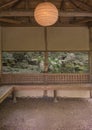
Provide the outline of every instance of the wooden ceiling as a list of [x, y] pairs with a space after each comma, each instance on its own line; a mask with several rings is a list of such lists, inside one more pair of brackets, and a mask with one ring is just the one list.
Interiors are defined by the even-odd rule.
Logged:
[[40, 3], [44, 1], [52, 2], [58, 8], [59, 12], [59, 17], [57, 23], [54, 25], [53, 26], [86, 26], [91, 26], [92, 28], [92, 0], [0, 0], [0, 25], [3, 26], [39, 26], [36, 22], [34, 18], [34, 17], [33, 13], [36, 6]]

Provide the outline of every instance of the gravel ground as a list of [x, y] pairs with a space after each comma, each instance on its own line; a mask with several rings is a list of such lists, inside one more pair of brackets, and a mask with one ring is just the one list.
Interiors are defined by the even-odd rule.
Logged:
[[92, 130], [92, 99], [59, 99], [59, 102], [55, 103], [54, 103], [52, 99], [48, 98], [50, 99], [29, 99], [25, 98], [27, 99], [18, 99], [18, 102], [15, 104], [13, 104], [12, 100], [8, 99], [1, 104], [0, 105], [0, 130]]

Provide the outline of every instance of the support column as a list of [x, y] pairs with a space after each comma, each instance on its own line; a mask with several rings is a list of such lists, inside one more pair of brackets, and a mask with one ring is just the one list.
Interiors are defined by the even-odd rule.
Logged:
[[[48, 71], [48, 48], [47, 35], [47, 27], [44, 27], [44, 35], [45, 49], [45, 54], [44, 67], [44, 73], [47, 73]], [[47, 97], [47, 90], [44, 90], [44, 97]], [[48, 84], [46, 82], [46, 76], [44, 74], [44, 84]]]
[[[90, 81], [92, 84], [92, 27], [89, 27], [89, 50], [90, 48], [89, 57], [89, 63], [90, 75]], [[90, 90], [90, 96], [92, 99], [92, 90]]]
[[[47, 27], [44, 27], [44, 32], [45, 46], [45, 55], [44, 68], [44, 72], [47, 73], [48, 73], [48, 47], [47, 34]], [[57, 102], [57, 90], [54, 90], [53, 92], [54, 98], [54, 102]], [[44, 97], [47, 97], [47, 90], [45, 90], [44, 93]], [[47, 84], [46, 79], [46, 77], [44, 77], [44, 83]]]
[[0, 85], [1, 83], [1, 79], [2, 67], [2, 43], [3, 45], [2, 41], [3, 37], [2, 36], [3, 31], [2, 33], [2, 27], [0, 27]]
[[55, 103], [58, 102], [57, 97], [57, 90], [54, 90], [54, 101]]
[[16, 93], [13, 89], [12, 95], [13, 103], [17, 103], [16, 94]]

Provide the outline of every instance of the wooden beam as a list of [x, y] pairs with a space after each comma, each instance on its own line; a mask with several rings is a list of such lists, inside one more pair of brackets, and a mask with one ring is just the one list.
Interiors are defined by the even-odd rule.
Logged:
[[13, 10], [23, 1], [21, 0], [18, 1], [12, 5], [11, 10], [13, 9]]
[[90, 6], [89, 6], [83, 2], [79, 0], [75, 0], [76, 5], [80, 8], [81, 8], [85, 11], [92, 11], [92, 7]]
[[70, 0], [71, 4], [78, 10], [83, 11], [85, 10], [83, 9], [74, 2], [74, 0]]
[[64, 5], [64, 0], [62, 0], [60, 4], [60, 11], [65, 9], [63, 7]]
[[62, 17], [92, 17], [92, 12], [61, 12], [58, 14]]
[[10, 2], [6, 3], [1, 6], [0, 5], [0, 9], [2, 9], [11, 5], [19, 1], [20, 0], [12, 0], [14, 1], [11, 0]]
[[25, 9], [28, 10], [29, 8], [29, 0], [25, 0]]
[[14, 24], [21, 24], [23, 22], [15, 20], [6, 18], [0, 18], [0, 22], [2, 22]]
[[[0, 17], [14, 17], [14, 16], [19, 17], [23, 17], [30, 16], [28, 17], [33, 16], [34, 16], [34, 12], [32, 11], [3, 11], [1, 12], [0, 13]], [[61, 11], [63, 12], [59, 12], [59, 16], [62, 17], [92, 17], [92, 12], [69, 12]]]
[[84, 2], [80, 0], [76, 0], [76, 2], [80, 3], [78, 4], [84, 6], [85, 10], [91, 10], [92, 12], [92, 6], [87, 4], [87, 3]]
[[[24, 24], [23, 22], [20, 24], [14, 24], [4, 23], [3, 21], [2, 26], [15, 27], [43, 27], [41, 26], [36, 23], [31, 23], [33, 22], [29, 23], [30, 22], [26, 23], [26, 21]], [[63, 27], [61, 26], [66, 27], [74, 27], [87, 26], [87, 24], [85, 23], [76, 24], [78, 23], [75, 24], [71, 23], [63, 23], [57, 22], [59, 23], [55, 23], [55, 24], [51, 26], [54, 27]]]
[[84, 18], [86, 19], [78, 20], [71, 23], [75, 24], [79, 24], [84, 23], [91, 21], [92, 21], [92, 18]]

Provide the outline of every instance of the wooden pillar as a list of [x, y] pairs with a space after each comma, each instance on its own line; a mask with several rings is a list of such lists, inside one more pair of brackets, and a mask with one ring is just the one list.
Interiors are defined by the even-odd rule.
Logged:
[[[47, 27], [44, 27], [44, 35], [45, 49], [45, 54], [44, 67], [44, 73], [47, 73], [48, 71], [48, 48], [47, 35]], [[47, 97], [47, 90], [44, 90], [44, 97]], [[44, 75], [44, 84], [48, 84], [46, 82], [46, 75]]]
[[0, 29], [0, 85], [1, 83], [1, 79], [2, 67], [2, 46], [3, 42], [2, 41], [3, 37], [2, 33], [3, 35], [2, 28], [1, 26]]
[[47, 73], [48, 71], [48, 47], [47, 34], [47, 27], [44, 27], [44, 34], [45, 46], [45, 55], [44, 68], [44, 72]]
[[[47, 34], [47, 27], [44, 27], [44, 33], [45, 47], [45, 55], [44, 68], [44, 72], [47, 73], [48, 73], [48, 47]], [[55, 90], [53, 91], [54, 95], [54, 102], [57, 102], [57, 91]], [[45, 86], [47, 84], [46, 79], [45, 75], [46, 76], [45, 74], [44, 76], [44, 80]], [[47, 90], [45, 90], [44, 93], [44, 97], [47, 97]]]
[[[89, 61], [90, 73], [90, 81], [92, 84], [92, 27], [89, 27], [89, 50], [90, 48], [89, 55]], [[92, 99], [92, 91], [90, 89], [90, 96]]]
[[12, 95], [13, 103], [17, 103], [16, 94], [16, 93], [13, 89]]
[[54, 90], [54, 101], [55, 103], [58, 102], [57, 97], [57, 90]]

